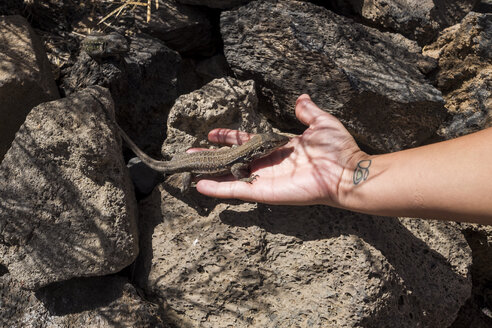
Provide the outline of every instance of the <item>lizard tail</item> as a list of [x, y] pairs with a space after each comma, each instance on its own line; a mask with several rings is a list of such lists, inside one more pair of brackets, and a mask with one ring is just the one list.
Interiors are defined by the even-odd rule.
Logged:
[[125, 141], [133, 152], [138, 156], [141, 161], [149, 167], [159, 172], [164, 173], [169, 173], [169, 164], [164, 161], [159, 161], [152, 158], [145, 153], [137, 146], [120, 126], [116, 123], [115, 123], [118, 129], [120, 134]]

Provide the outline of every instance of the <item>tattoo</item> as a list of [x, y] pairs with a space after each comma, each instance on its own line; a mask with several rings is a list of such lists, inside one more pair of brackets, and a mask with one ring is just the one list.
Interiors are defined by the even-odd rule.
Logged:
[[364, 181], [368, 178], [369, 172], [369, 168], [371, 164], [372, 160], [363, 160], [359, 162], [358, 162], [357, 166], [355, 169], [353, 177], [353, 181], [355, 185], [359, 184], [360, 182]]

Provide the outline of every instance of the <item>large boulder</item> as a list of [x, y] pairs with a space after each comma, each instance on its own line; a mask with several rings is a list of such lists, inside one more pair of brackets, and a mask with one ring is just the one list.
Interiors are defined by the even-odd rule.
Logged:
[[121, 154], [121, 142], [115, 128], [113, 103], [108, 90], [101, 87], [91, 87], [64, 99], [41, 104], [33, 109], [17, 134], [12, 146], [0, 166], [0, 259], [15, 279], [25, 288], [36, 289], [51, 283], [78, 277], [98, 276], [120, 271], [136, 258], [138, 251], [135, 198], [127, 170]]
[[445, 29], [436, 42], [424, 48], [424, 54], [435, 57], [438, 61], [438, 68], [434, 77], [436, 86], [441, 90], [446, 101], [445, 107], [449, 112], [451, 117], [439, 130], [439, 134], [448, 139], [474, 132], [492, 126], [492, 14], [469, 13], [461, 23]]
[[24, 290], [11, 274], [8, 273], [0, 276], [0, 327], [46, 328], [54, 328], [89, 327], [93, 328], [130, 327], [134, 328], [161, 327], [170, 327], [161, 320], [162, 313], [160, 307], [141, 298], [135, 288], [124, 277], [112, 276], [75, 279], [65, 282], [52, 284], [36, 292]]
[[462, 234], [456, 226], [441, 222], [368, 216], [321, 206], [299, 207], [261, 205], [235, 202], [221, 203], [194, 193], [190, 195], [175, 194], [161, 186], [139, 205], [141, 240], [137, 271], [138, 282], [148, 293], [156, 295], [167, 302], [169, 309], [184, 322], [203, 327], [448, 327], [453, 321], [460, 308], [470, 295], [471, 287], [469, 272], [471, 253]]
[[33, 107], [43, 102], [53, 100], [59, 97], [58, 92], [45, 51], [41, 42], [30, 26], [26, 19], [20, 16], [0, 16], [0, 33], [1, 37], [0, 48], [0, 153], [0, 162], [10, 147], [16, 132], [24, 121], [26, 116]]
[[448, 0], [444, 1], [424, 0], [394, 0], [390, 1], [384, 0], [344, 0], [351, 4], [353, 10], [374, 25], [403, 35], [424, 45], [434, 40], [440, 31], [447, 27], [458, 23], [466, 14], [472, 10], [479, 0]]
[[388, 152], [418, 145], [434, 133], [445, 116], [441, 93], [427, 82], [422, 72], [429, 72], [435, 65], [435, 61], [420, 54], [421, 50], [416, 43], [397, 34], [385, 33], [354, 22], [310, 3], [289, 0], [285, 1], [255, 1], [231, 11], [223, 12], [221, 18], [221, 30], [224, 40], [225, 55], [229, 64], [238, 76], [244, 79], [253, 79], [258, 84], [260, 103], [263, 109], [274, 113], [273, 118], [285, 128], [301, 127], [294, 116], [294, 102], [301, 93], [309, 93], [319, 106], [338, 117], [353, 134], [358, 142], [370, 151]]

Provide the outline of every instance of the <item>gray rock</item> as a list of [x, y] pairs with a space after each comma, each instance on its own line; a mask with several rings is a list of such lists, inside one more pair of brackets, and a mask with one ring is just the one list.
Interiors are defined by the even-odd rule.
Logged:
[[355, 137], [358, 142], [370, 151], [387, 152], [418, 145], [433, 134], [445, 116], [441, 93], [427, 82], [422, 72], [428, 72], [436, 65], [433, 59], [420, 55], [421, 50], [416, 43], [397, 34], [385, 33], [359, 24], [310, 3], [290, 1], [255, 1], [231, 11], [223, 12], [221, 18], [221, 31], [224, 39], [225, 55], [234, 72], [243, 79], [254, 79], [258, 85], [260, 106], [264, 111], [274, 111], [273, 120], [287, 128], [303, 128], [295, 118], [294, 111], [295, 100], [302, 93], [308, 93], [319, 106], [338, 117]]
[[0, 61], [1, 65], [0, 78], [0, 163], [10, 147], [16, 133], [23, 122], [26, 116], [33, 107], [43, 102], [57, 99], [59, 95], [44, 48], [38, 37], [32, 29], [26, 19], [20, 16], [0, 16], [0, 34], [2, 38], [0, 44]]
[[195, 5], [206, 6], [212, 8], [228, 9], [241, 5], [245, 4], [251, 1], [252, 0], [179, 0], [177, 1], [184, 4]]
[[122, 58], [112, 58], [98, 62], [82, 52], [74, 65], [63, 79], [61, 87], [67, 95], [93, 85], [100, 85], [110, 89], [117, 111], [116, 115], [121, 126], [140, 147], [149, 153], [158, 154], [160, 146], [165, 137], [165, 124], [168, 112], [177, 97], [177, 74], [181, 59], [178, 53], [170, 49], [157, 39], [145, 34], [141, 34], [130, 37], [130, 52]]
[[25, 7], [25, 3], [21, 0], [3, 0], [0, 4], [0, 15], [20, 15]]
[[492, 126], [492, 14], [469, 13], [461, 23], [444, 30], [436, 42], [424, 48], [424, 54], [435, 57], [438, 61], [438, 68], [435, 74], [435, 83], [442, 92], [446, 102], [445, 106], [451, 115], [450, 119], [443, 124], [439, 130], [440, 135], [447, 139], [467, 134]]
[[133, 182], [137, 196], [137, 197], [141, 197], [149, 195], [160, 180], [159, 173], [145, 165], [138, 157], [134, 157], [128, 162], [127, 166], [129, 169], [131, 178]]
[[481, 0], [475, 7], [473, 10], [473, 11], [483, 13], [492, 13], [492, 0]]
[[165, 137], [165, 131], [167, 116], [177, 97], [177, 74], [181, 60], [181, 58], [177, 52], [170, 49], [156, 39], [145, 35], [141, 35], [135, 38], [131, 38], [130, 53], [125, 59], [128, 75], [128, 84], [117, 92], [111, 90], [118, 111], [117, 116], [118, 120], [127, 133], [138, 145], [151, 154], [159, 154], [160, 146]]
[[113, 103], [108, 91], [100, 87], [91, 87], [67, 98], [39, 105], [30, 112], [0, 166], [0, 258], [14, 278], [25, 288], [36, 289], [51, 283], [77, 277], [95, 276], [118, 272], [134, 260], [138, 252], [135, 198], [126, 167], [121, 154], [121, 143], [115, 129]]
[[230, 77], [213, 80], [200, 89], [188, 94], [179, 97], [170, 111], [167, 124], [167, 137], [161, 149], [162, 154], [168, 157], [185, 151], [191, 147], [208, 147], [207, 136], [209, 131], [215, 128], [229, 128], [254, 133], [271, 130], [264, 117], [256, 113], [258, 101], [255, 90], [255, 85], [253, 81], [240, 81]]
[[222, 54], [218, 54], [209, 58], [207, 58], [197, 62], [196, 66], [196, 70], [199, 75], [208, 82], [216, 78], [220, 78], [228, 76], [230, 72], [230, 67], [228, 66], [226, 58]]
[[201, 88], [206, 84], [217, 78], [227, 77], [232, 75], [232, 72], [229, 67], [225, 58], [221, 53], [204, 59], [197, 59], [187, 58], [182, 61], [178, 75], [178, 90], [180, 95], [189, 93]]
[[492, 280], [492, 261], [489, 260], [492, 258], [492, 226], [466, 223], [461, 223], [460, 227], [472, 251], [473, 261], [471, 268], [471, 275], [473, 284], [472, 295], [461, 309], [455, 322], [450, 328], [474, 327], [481, 328], [491, 327], [492, 323], [492, 289], [490, 283]]
[[49, 328], [90, 327], [96, 328], [125, 327], [139, 328], [150, 327], [168, 327], [160, 317], [160, 310], [158, 306], [144, 300], [139, 296], [137, 291], [125, 278], [116, 276], [91, 278], [75, 279], [62, 283], [57, 283], [42, 289], [37, 292], [28, 291], [21, 288], [12, 275], [7, 274], [0, 277], [0, 327]]
[[173, 196], [162, 185], [155, 189], [153, 194], [139, 204], [139, 226], [142, 234], [137, 272], [139, 282], [147, 291], [167, 300], [170, 308], [183, 320], [205, 327], [445, 327], [452, 323], [459, 309], [470, 295], [471, 285], [469, 274], [471, 253], [463, 236], [455, 225], [414, 219], [402, 219], [375, 217], [320, 206], [298, 207], [245, 204], [239, 202], [221, 203], [195, 194], [188, 196]]
[[373, 24], [380, 27], [403, 35], [413, 40], [415, 40], [421, 45], [427, 44], [435, 39], [440, 31], [447, 27], [458, 23], [466, 14], [472, 10], [479, 0], [448, 0], [444, 1], [426, 0], [396, 0], [391, 1], [383, 0], [345, 0], [351, 4], [354, 11]]
[[215, 51], [212, 39], [212, 26], [206, 14], [202, 11], [192, 6], [185, 5], [178, 3], [174, 0], [167, 0], [165, 1], [160, 1], [159, 9], [153, 11], [149, 22], [146, 21], [147, 13], [145, 7], [138, 8], [136, 11], [136, 22], [138, 27], [144, 32], [163, 41], [169, 47], [177, 51], [181, 54], [194, 56], [199, 55], [209, 56]]

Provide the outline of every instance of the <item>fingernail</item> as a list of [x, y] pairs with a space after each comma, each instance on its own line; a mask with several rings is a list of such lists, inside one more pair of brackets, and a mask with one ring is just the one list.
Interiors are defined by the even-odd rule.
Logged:
[[296, 101], [296, 105], [300, 104], [299, 103], [299, 102], [304, 101], [311, 101], [311, 99], [309, 95], [307, 94], [302, 94], [302, 95], [298, 97]]

